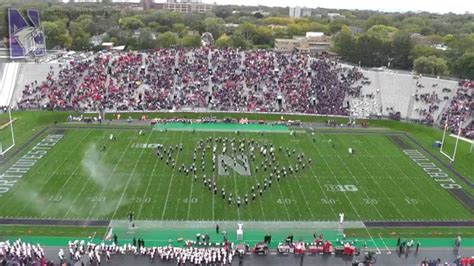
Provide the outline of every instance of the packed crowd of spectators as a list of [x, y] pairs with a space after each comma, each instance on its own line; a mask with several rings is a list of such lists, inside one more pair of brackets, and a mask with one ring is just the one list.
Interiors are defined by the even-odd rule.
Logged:
[[149, 247], [145, 247], [144, 243], [136, 246], [131, 244], [126, 244], [119, 246], [114, 243], [110, 245], [102, 244], [87, 243], [78, 240], [69, 242], [69, 259], [66, 258], [63, 250], [60, 250], [58, 254], [59, 259], [62, 263], [68, 260], [71, 262], [94, 265], [100, 265], [101, 261], [109, 261], [115, 256], [121, 256], [131, 254], [137, 256], [147, 256], [151, 261], [158, 260], [166, 262], [174, 262], [178, 265], [231, 265], [235, 252], [230, 246], [197, 248], [199, 247], [175, 247], [171, 246]]
[[[347, 103], [352, 99], [361, 97], [361, 87], [371, 82], [356, 68], [344, 68], [335, 62], [324, 57], [316, 58], [300, 54], [282, 54], [267, 50], [217, 49], [207, 47], [195, 49], [158, 49], [153, 51], [137, 52], [98, 53], [91, 57], [78, 61], [71, 61], [60, 66], [60, 70], [51, 70], [42, 82], [37, 80], [25, 85], [22, 97], [18, 104], [19, 109], [40, 109], [89, 111], [108, 110], [128, 111], [147, 110], [151, 111], [168, 110], [209, 110], [251, 112], [255, 111], [342, 115], [348, 115], [351, 107]], [[472, 94], [472, 83], [462, 82], [448, 109], [441, 115], [441, 126], [447, 119], [448, 125], [453, 132], [457, 132], [459, 125], [468, 119], [473, 107]], [[437, 95], [434, 89], [438, 85], [433, 83], [433, 93], [415, 93], [415, 99], [418, 103], [416, 110], [423, 123], [433, 124], [438, 116], [435, 112], [440, 109], [441, 102], [448, 98]], [[421, 81], [417, 80], [417, 91], [425, 88]], [[465, 134], [472, 132], [472, 122], [465, 129]]]
[[354, 86], [355, 82], [363, 77], [359, 70], [343, 68], [326, 58], [313, 58], [306, 55], [294, 54], [281, 54], [266, 50], [243, 51], [236, 49], [222, 49], [200, 48], [187, 50], [181, 49], [163, 49], [147, 52], [97, 53], [94, 57], [79, 61], [72, 61], [62, 66], [58, 74], [51, 70], [44, 81], [35, 81], [24, 86], [22, 99], [18, 103], [18, 108], [53, 109], [70, 109], [82, 111], [95, 111], [100, 109], [119, 110], [182, 110], [188, 108], [202, 108], [229, 111], [242, 111], [291, 112], [348, 115], [348, 107], [343, 104], [348, 96], [358, 96], [361, 86]]
[[0, 264], [4, 265], [48, 265], [48, 261], [46, 260], [44, 251], [42, 247], [38, 244], [36, 245], [28, 243], [23, 242], [19, 239], [11, 244], [10, 241], [0, 242]]
[[472, 82], [461, 82], [458, 89], [456, 93], [452, 99], [448, 108], [442, 115], [440, 123], [441, 126], [447, 125], [449, 129], [452, 133], [457, 134], [461, 125], [461, 128], [465, 122], [470, 119], [472, 121], [463, 127], [463, 135], [469, 137], [474, 138], [474, 128], [472, 120], [473, 118], [474, 102], [473, 98], [474, 90], [474, 86], [471, 86]]

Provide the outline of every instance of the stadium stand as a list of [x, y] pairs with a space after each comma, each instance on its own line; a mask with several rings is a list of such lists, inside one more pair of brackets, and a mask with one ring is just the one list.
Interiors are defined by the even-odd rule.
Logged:
[[[472, 88], [454, 81], [383, 70], [361, 70], [351, 66], [339, 64], [324, 57], [316, 58], [298, 54], [282, 54], [266, 50], [243, 51], [236, 49], [199, 48], [195, 49], [160, 49], [144, 52], [100, 52], [91, 57], [78, 60], [72, 60], [62, 65], [43, 65], [26, 64], [21, 66], [15, 96], [19, 92], [17, 107], [21, 109], [39, 109], [91, 111], [105, 110], [110, 111], [161, 111], [166, 110], [199, 111], [211, 110], [249, 112], [281, 112], [315, 114], [348, 115], [360, 118], [397, 116], [402, 119], [413, 120], [423, 123], [443, 125], [446, 120], [454, 133], [461, 121], [463, 129], [472, 125]], [[29, 73], [27, 81], [25, 73]]]

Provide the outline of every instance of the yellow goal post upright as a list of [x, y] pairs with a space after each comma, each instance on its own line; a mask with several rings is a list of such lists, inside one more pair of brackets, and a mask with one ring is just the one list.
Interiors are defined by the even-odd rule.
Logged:
[[453, 163], [455, 160], [456, 155], [459, 141], [461, 133], [461, 128], [462, 122], [459, 123], [458, 128], [458, 133], [456, 137], [456, 140], [454, 150], [452, 154], [449, 154], [443, 149], [445, 145], [446, 140], [446, 136], [448, 129], [448, 122], [449, 118], [447, 118], [446, 121], [446, 123], [444, 127], [442, 140], [441, 142], [440, 153], [446, 157], [450, 160], [450, 163]]
[[3, 143], [4, 143], [1, 138], [0, 140], [0, 157], [4, 157], [5, 154], [15, 146], [15, 138], [13, 126], [14, 121], [13, 120], [11, 114], [11, 108], [9, 107], [7, 107], [8, 117], [8, 121], [5, 125], [9, 128], [11, 135], [12, 140], [10, 145], [7, 147], [3, 147]]

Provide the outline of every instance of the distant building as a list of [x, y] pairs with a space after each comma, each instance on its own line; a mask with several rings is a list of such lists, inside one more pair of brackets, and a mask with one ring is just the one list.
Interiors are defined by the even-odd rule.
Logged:
[[301, 8], [297, 6], [298, 7], [290, 7], [289, 10], [289, 16], [293, 18], [300, 18], [301, 16]]
[[296, 18], [307, 17], [311, 16], [312, 12], [312, 10], [311, 9], [303, 8], [297, 6], [295, 7], [290, 7], [289, 10], [289, 16], [293, 18]]
[[274, 50], [278, 52], [289, 53], [294, 52], [298, 52], [308, 54], [317, 55], [329, 51], [331, 44], [331, 36], [326, 36], [321, 32], [307, 32], [305, 36], [294, 36], [293, 39], [275, 39], [275, 46]]
[[328, 18], [331, 20], [339, 18], [345, 18], [345, 16], [340, 14], [341, 13], [328, 13]]
[[211, 10], [215, 6], [212, 4], [203, 3], [199, 0], [180, 0], [182, 1], [174, 0], [167, 0], [163, 3], [158, 3], [152, 0], [144, 0], [144, 4], [145, 8], [149, 8], [167, 10], [176, 12], [189, 13], [205, 13]]
[[303, 9], [301, 15], [302, 13], [302, 17], [311, 17], [312, 14], [312, 10], [310, 9]]

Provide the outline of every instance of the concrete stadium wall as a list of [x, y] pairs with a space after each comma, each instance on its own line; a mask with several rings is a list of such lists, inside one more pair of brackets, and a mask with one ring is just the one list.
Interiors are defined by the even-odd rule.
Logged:
[[39, 84], [44, 81], [45, 81], [48, 74], [52, 66], [56, 76], [59, 70], [59, 63], [18, 63], [20, 64], [17, 81], [15, 85], [15, 91], [13, 95], [12, 104], [14, 106], [16, 106], [17, 101], [21, 99], [23, 90], [25, 86], [37, 80]]
[[0, 106], [6, 106], [11, 104], [11, 101], [15, 92], [15, 86], [16, 80], [18, 76], [19, 64], [17, 63], [5, 63], [7, 64], [2, 64], [3, 69], [2, 74], [2, 76], [0, 84]]
[[[382, 115], [387, 116], [391, 111], [386, 108], [392, 108], [396, 111], [400, 112], [402, 118], [415, 119], [421, 118], [419, 114], [413, 110], [417, 108], [427, 108], [426, 104], [420, 101], [418, 102], [414, 101], [414, 94], [419, 94], [436, 92], [441, 100], [440, 107], [434, 114], [435, 120], [449, 103], [456, 91], [458, 84], [456, 81], [425, 77], [418, 80], [425, 88], [417, 88], [416, 84], [417, 80], [410, 74], [403, 74], [385, 71], [383, 72], [367, 70], [362, 70], [363, 74], [371, 81], [371, 85], [363, 85], [362, 94], [368, 94], [373, 93], [375, 96], [379, 90], [382, 110]], [[451, 93], [442, 93], [443, 88], [451, 89]], [[448, 96], [449, 100], [443, 100], [443, 96]], [[434, 87], [433, 84], [439, 84]]]

